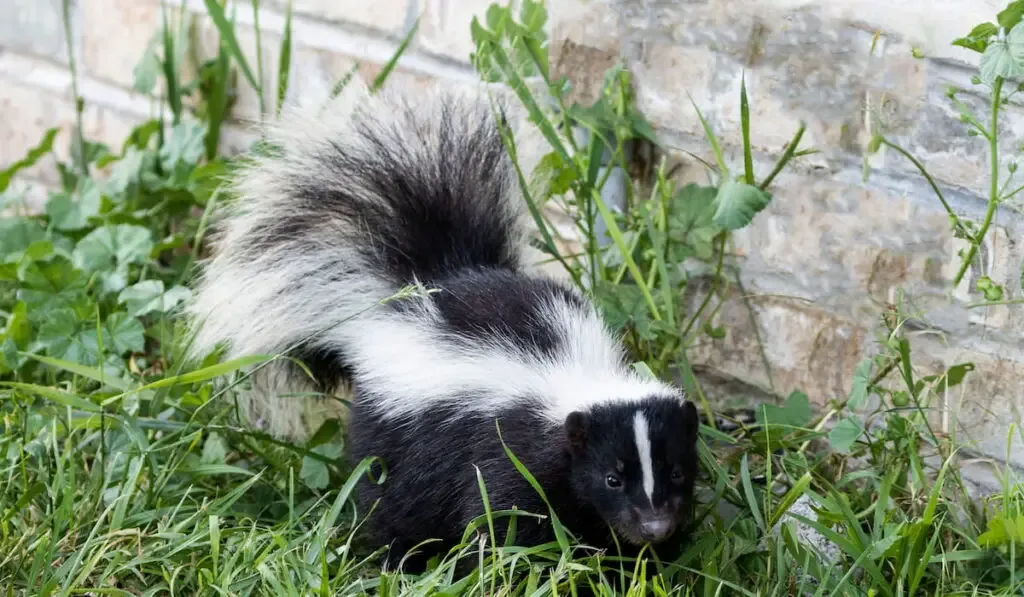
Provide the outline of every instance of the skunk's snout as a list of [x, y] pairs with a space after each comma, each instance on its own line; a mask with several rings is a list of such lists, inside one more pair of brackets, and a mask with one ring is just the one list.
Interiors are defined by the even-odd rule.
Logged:
[[653, 517], [642, 519], [639, 526], [641, 536], [646, 542], [656, 543], [665, 540], [672, 534], [675, 529], [675, 522], [672, 518], [665, 516], [653, 516]]

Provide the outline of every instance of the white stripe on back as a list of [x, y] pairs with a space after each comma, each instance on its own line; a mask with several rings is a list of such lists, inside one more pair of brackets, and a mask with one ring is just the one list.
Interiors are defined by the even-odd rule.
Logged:
[[643, 487], [646, 494], [653, 505], [654, 480], [651, 447], [649, 436], [649, 428], [648, 423], [642, 412], [637, 410], [634, 417], [633, 424], [636, 444], [639, 456], [643, 480]]

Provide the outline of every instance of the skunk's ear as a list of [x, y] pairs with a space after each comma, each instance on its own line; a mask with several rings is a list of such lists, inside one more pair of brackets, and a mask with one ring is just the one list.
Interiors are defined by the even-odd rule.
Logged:
[[582, 412], [574, 411], [568, 415], [564, 425], [569, 448], [572, 453], [576, 455], [581, 455], [586, 451], [588, 419], [586, 415]]

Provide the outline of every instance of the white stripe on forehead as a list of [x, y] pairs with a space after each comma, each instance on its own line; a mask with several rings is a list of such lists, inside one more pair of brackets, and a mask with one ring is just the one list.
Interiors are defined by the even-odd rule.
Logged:
[[649, 435], [649, 425], [641, 410], [637, 410], [634, 416], [633, 425], [636, 446], [638, 451], [642, 474], [644, 491], [653, 505], [654, 479], [651, 446]]

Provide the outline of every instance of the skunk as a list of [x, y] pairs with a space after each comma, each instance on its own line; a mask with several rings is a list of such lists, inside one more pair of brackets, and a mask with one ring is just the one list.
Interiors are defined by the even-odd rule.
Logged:
[[[437, 87], [403, 90], [390, 85], [373, 95], [353, 80], [338, 97], [322, 105], [291, 110], [266, 130], [267, 150], [252, 157], [232, 176], [235, 197], [215, 229], [213, 256], [204, 265], [189, 312], [194, 326], [193, 355], [203, 355], [223, 344], [228, 357], [289, 351], [313, 376], [283, 360], [261, 371], [244, 401], [250, 420], [288, 436], [342, 411], [332, 400], [302, 401], [281, 394], [350, 392], [352, 404], [346, 416], [348, 453], [353, 462], [378, 456], [388, 471], [382, 483], [363, 481], [357, 491], [367, 539], [389, 548], [386, 562], [395, 563], [423, 541], [439, 540], [433, 552], [459, 544], [468, 524], [485, 512], [477, 474], [483, 479], [492, 511], [516, 509], [541, 516], [518, 516], [515, 539], [518, 545], [534, 545], [554, 538], [547, 503], [505, 454], [506, 446], [535, 478], [561, 524], [590, 545], [612, 549], [615, 537], [634, 547], [679, 537], [692, 505], [697, 466], [698, 414], [680, 389], [636, 374], [628, 365], [624, 349], [583, 294], [561, 280], [535, 272], [529, 261], [529, 224], [518, 176], [502, 139], [500, 123], [508, 123], [508, 106], [490, 94]], [[506, 525], [499, 519], [496, 530], [503, 542]]]

